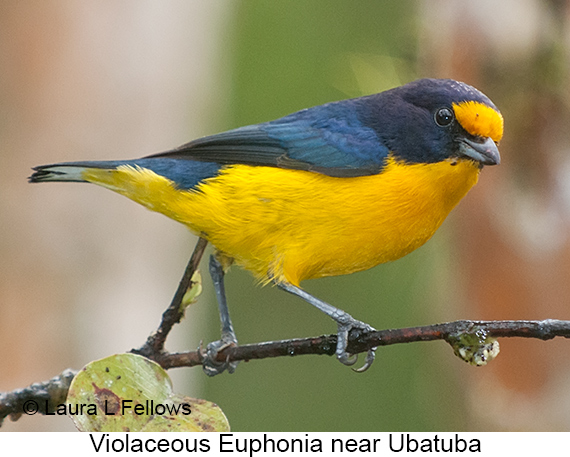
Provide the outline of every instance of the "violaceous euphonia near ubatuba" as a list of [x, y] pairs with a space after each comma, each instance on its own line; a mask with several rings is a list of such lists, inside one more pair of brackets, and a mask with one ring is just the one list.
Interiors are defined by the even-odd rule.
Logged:
[[[212, 376], [235, 364], [218, 364], [212, 359], [220, 347], [237, 342], [228, 313], [223, 285], [224, 269], [233, 262], [252, 272], [263, 283], [273, 282], [281, 288], [304, 299], [334, 319], [338, 325], [337, 358], [346, 365], [355, 362], [346, 351], [349, 331], [354, 328], [369, 331], [373, 328], [302, 290], [298, 285], [305, 279], [346, 274], [367, 269], [382, 263], [400, 258], [422, 245], [431, 237], [449, 213], [476, 182], [483, 166], [499, 164], [500, 158], [497, 145], [503, 134], [503, 117], [489, 98], [471, 86], [452, 80], [422, 79], [378, 94], [331, 103], [303, 110], [273, 121], [244, 127], [192, 141], [176, 149], [134, 160], [69, 162], [36, 167], [30, 182], [61, 181], [91, 182], [110, 189], [182, 223], [215, 246], [216, 252], [210, 259], [210, 271], [214, 280], [222, 319], [221, 341], [209, 344], [204, 370]], [[369, 350], [364, 370], [374, 360], [374, 350]]]

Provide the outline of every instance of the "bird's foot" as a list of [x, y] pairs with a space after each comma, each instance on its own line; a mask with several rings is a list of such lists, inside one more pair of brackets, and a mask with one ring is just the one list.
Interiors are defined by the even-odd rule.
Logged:
[[[357, 320], [345, 313], [338, 321], [338, 337], [336, 351], [336, 357], [343, 365], [352, 366], [357, 362], [358, 356], [357, 354], [351, 354], [346, 351], [348, 343], [349, 333], [353, 330], [361, 331], [365, 333], [374, 332], [376, 329], [365, 323]], [[377, 348], [375, 347], [368, 350], [363, 367], [353, 370], [357, 372], [364, 372], [371, 366], [375, 359], [375, 352]]]
[[209, 376], [214, 376], [227, 370], [230, 374], [234, 372], [239, 362], [235, 361], [231, 362], [227, 359], [221, 363], [217, 359], [219, 352], [228, 347], [236, 347], [238, 344], [235, 334], [231, 333], [222, 334], [222, 335], [220, 340], [209, 343], [206, 347], [206, 351], [199, 349], [202, 356], [202, 361], [203, 371]]

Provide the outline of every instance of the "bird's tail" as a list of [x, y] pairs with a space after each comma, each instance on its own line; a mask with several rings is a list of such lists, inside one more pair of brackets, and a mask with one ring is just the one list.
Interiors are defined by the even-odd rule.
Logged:
[[33, 168], [34, 172], [29, 178], [29, 182], [33, 183], [44, 182], [88, 182], [84, 177], [84, 172], [89, 169], [114, 169], [128, 161], [86, 161], [84, 162], [69, 162], [38, 166]]

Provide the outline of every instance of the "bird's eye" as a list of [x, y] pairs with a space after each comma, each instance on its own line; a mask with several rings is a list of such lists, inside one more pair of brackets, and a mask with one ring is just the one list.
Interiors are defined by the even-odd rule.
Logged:
[[454, 115], [452, 111], [448, 108], [440, 108], [435, 114], [434, 119], [435, 117], [435, 122], [440, 126], [444, 127], [447, 126], [452, 123], [454, 119]]

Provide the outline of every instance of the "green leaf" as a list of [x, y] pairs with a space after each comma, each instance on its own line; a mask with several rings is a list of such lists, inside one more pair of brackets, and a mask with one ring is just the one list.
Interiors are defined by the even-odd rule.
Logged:
[[184, 295], [180, 307], [180, 311], [183, 313], [186, 308], [196, 302], [197, 298], [201, 294], [202, 290], [202, 278], [199, 270], [196, 270], [193, 275], [191, 279], [190, 285]]
[[72, 381], [67, 398], [67, 411], [78, 429], [82, 431], [98, 431], [103, 432], [122, 431], [150, 431], [154, 432], [167, 431], [229, 431], [229, 424], [224, 414], [218, 406], [208, 401], [181, 396], [172, 392], [172, 383], [167, 373], [156, 363], [144, 357], [133, 354], [117, 354], [91, 363], [82, 369]]

